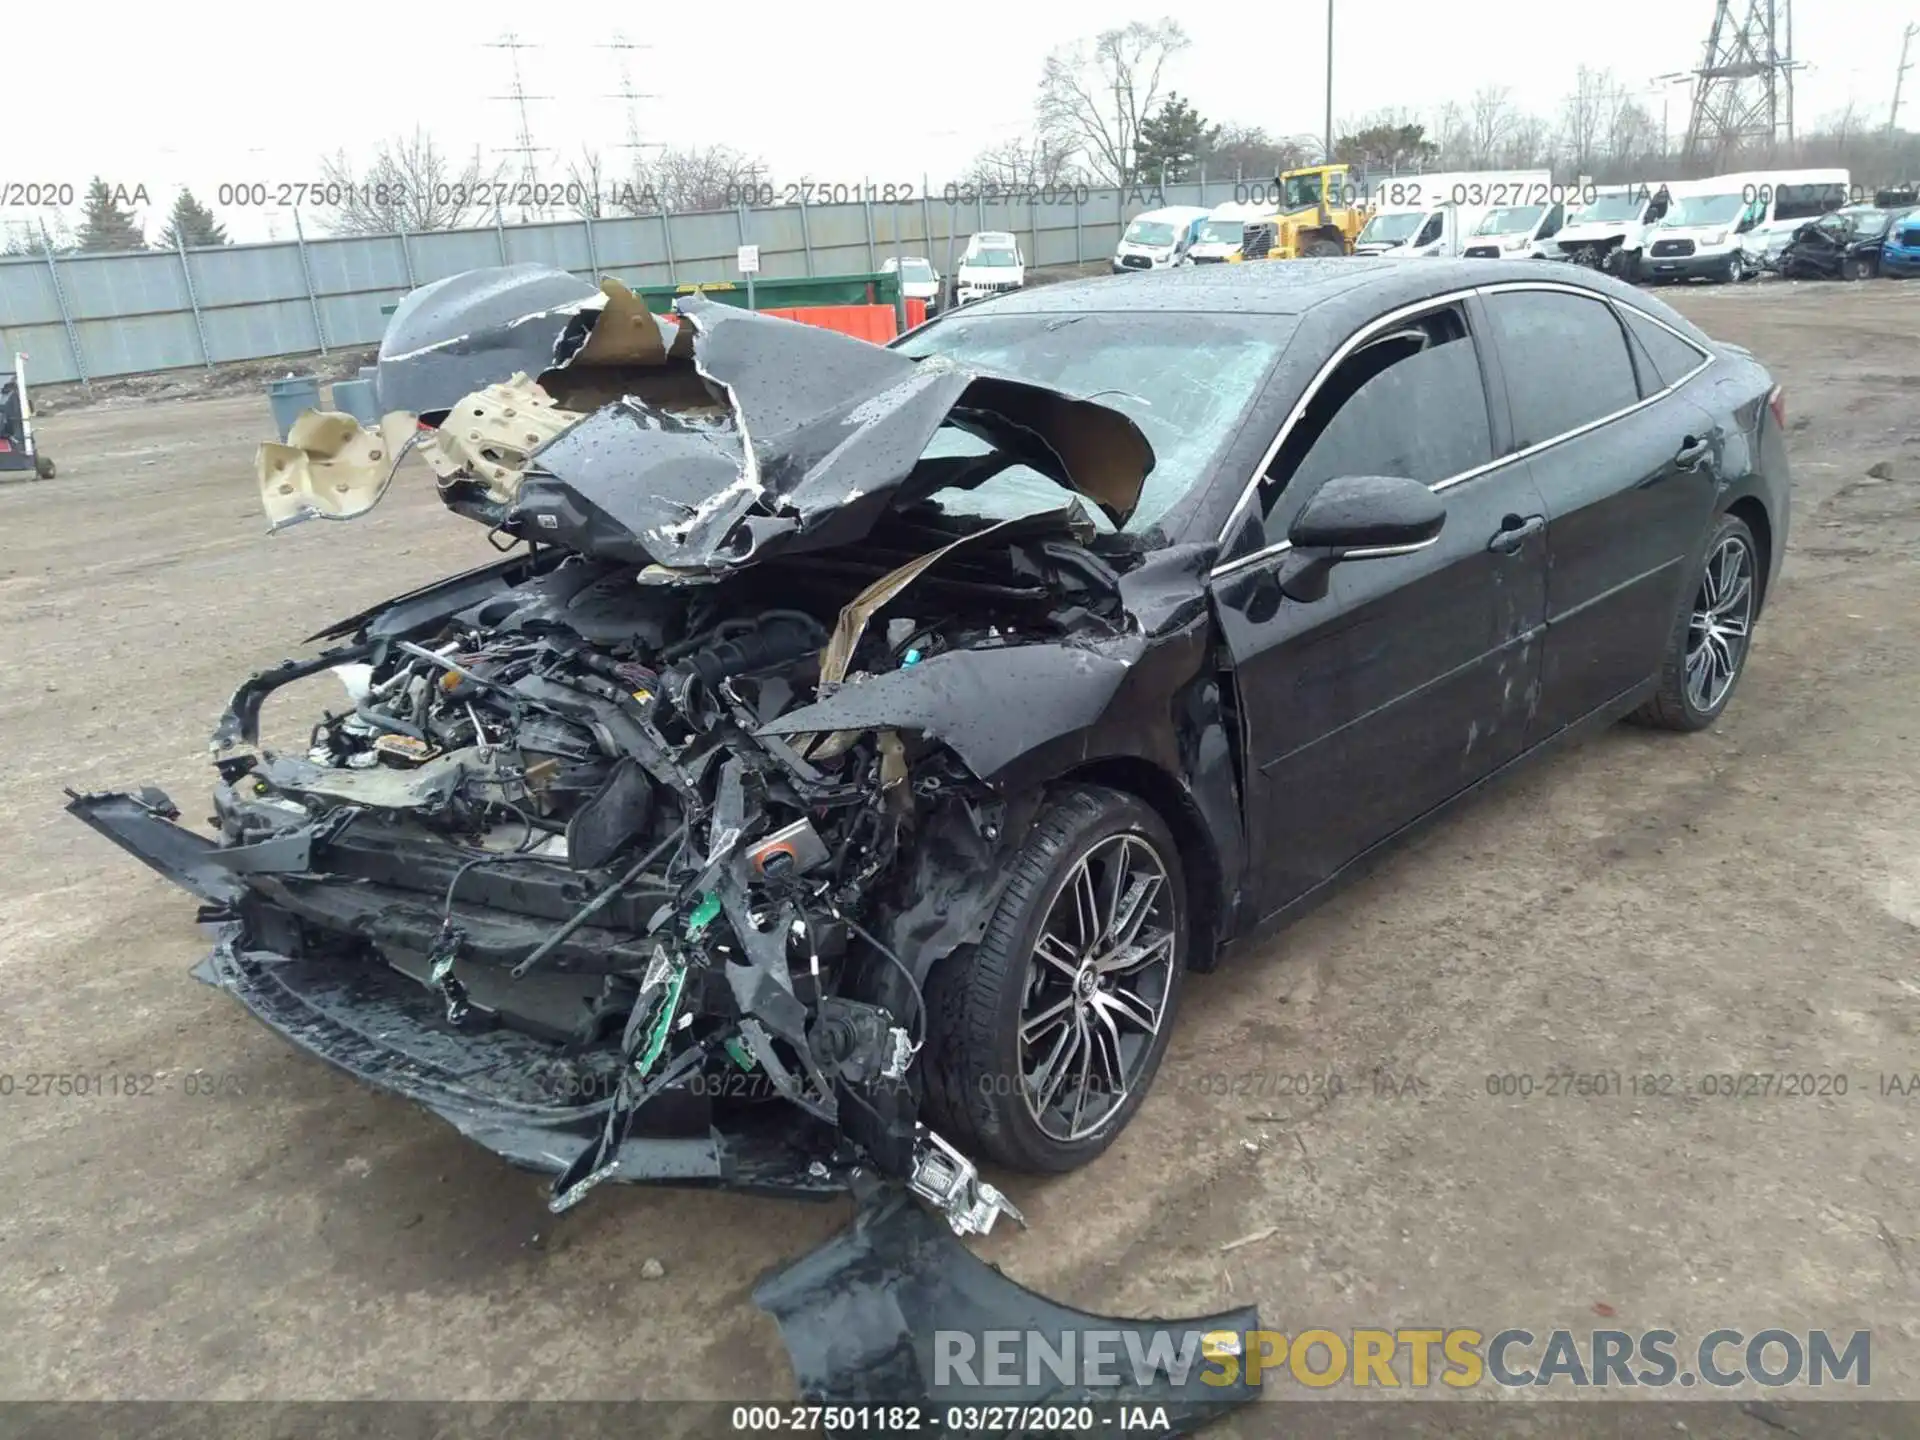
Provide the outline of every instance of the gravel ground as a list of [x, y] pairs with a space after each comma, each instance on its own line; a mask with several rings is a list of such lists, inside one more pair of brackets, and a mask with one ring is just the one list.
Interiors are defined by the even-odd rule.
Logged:
[[[1190, 983], [1169, 1059], [1141, 1116], [1101, 1162], [1058, 1180], [1001, 1177], [1033, 1228], [1004, 1227], [978, 1248], [1022, 1281], [1068, 1302], [1113, 1313], [1184, 1314], [1257, 1298], [1277, 1328], [1431, 1325], [1709, 1329], [1873, 1328], [1875, 1395], [1920, 1399], [1920, 1166], [1913, 1100], [1884, 1093], [1880, 1077], [1920, 1071], [1920, 608], [1920, 286], [1880, 282], [1670, 291], [1713, 334], [1752, 347], [1786, 385], [1797, 489], [1789, 558], [1737, 699], [1717, 729], [1691, 738], [1618, 728], [1501, 786], [1244, 962]], [[0, 1073], [157, 1076], [135, 1097], [12, 1094], [0, 1101], [9, 1204], [0, 1236], [0, 1396], [19, 1398], [780, 1398], [792, 1387], [774, 1325], [748, 1301], [754, 1276], [842, 1225], [847, 1209], [607, 1187], [556, 1227], [536, 1179], [512, 1171], [428, 1117], [306, 1060], [185, 972], [205, 948], [183, 897], [58, 811], [62, 790], [156, 781], [189, 806], [208, 784], [204, 736], [234, 682], [328, 619], [487, 555], [479, 529], [442, 511], [420, 473], [366, 521], [265, 537], [250, 477], [251, 448], [270, 428], [264, 395], [65, 409], [41, 426], [58, 480], [0, 485], [0, 637], [9, 663], [0, 672]], [[1493, 1098], [1488, 1076], [1579, 1072], [1846, 1074], [1850, 1093], [1809, 1098]], [[294, 687], [268, 708], [283, 737], [318, 692]], [[1301, 1073], [1342, 1076], [1344, 1093], [1290, 1093]], [[1216, 1433], [1269, 1434], [1258, 1411]]]

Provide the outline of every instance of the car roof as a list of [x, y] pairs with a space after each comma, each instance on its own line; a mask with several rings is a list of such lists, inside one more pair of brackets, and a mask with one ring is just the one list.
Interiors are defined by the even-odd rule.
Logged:
[[1413, 260], [1345, 257], [1254, 262], [1220, 266], [1185, 266], [1127, 275], [1123, 280], [1105, 276], [1059, 282], [1015, 292], [978, 304], [977, 312], [1042, 314], [1077, 311], [1123, 311], [1298, 315], [1325, 303], [1350, 299], [1382, 311], [1434, 295], [1504, 281], [1551, 281], [1587, 289], [1611, 298], [1635, 297], [1632, 287], [1578, 266], [1541, 261], [1428, 258]]

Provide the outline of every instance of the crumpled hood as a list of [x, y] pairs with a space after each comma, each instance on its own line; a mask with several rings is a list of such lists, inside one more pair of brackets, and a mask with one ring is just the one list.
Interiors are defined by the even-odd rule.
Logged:
[[[401, 301], [390, 320], [377, 357], [375, 388], [381, 414], [398, 411], [435, 420], [467, 395], [520, 373], [536, 378], [579, 360], [584, 367], [618, 358], [641, 364], [661, 364], [676, 333], [622, 288], [605, 291], [571, 273], [535, 263], [466, 271], [414, 289]], [[623, 342], [621, 357], [609, 356], [616, 330]], [[587, 343], [598, 333], [602, 337], [589, 353]]]
[[[974, 487], [1015, 465], [1028, 467], [1097, 504], [1117, 526], [1131, 514], [1155, 459], [1142, 431], [1124, 412], [1049, 387], [931, 357], [922, 360], [836, 332], [685, 295], [672, 322], [651, 314], [642, 298], [611, 278], [597, 288], [562, 270], [522, 265], [462, 273], [413, 291], [397, 309], [381, 347], [377, 383], [383, 428], [363, 431], [350, 417], [318, 414], [285, 445], [263, 445], [258, 462], [265, 506], [275, 526], [315, 515], [355, 519], [384, 493], [411, 416], [439, 422], [417, 448], [435, 469], [448, 508], [520, 538], [670, 572], [720, 573], [772, 554], [859, 541], [887, 509], [910, 505], [941, 489]], [[930, 441], [947, 424], [987, 442], [988, 454], [922, 460]]]
[[1561, 244], [1583, 243], [1618, 239], [1623, 240], [1643, 234], [1645, 227], [1638, 221], [1597, 221], [1565, 226], [1552, 238]]
[[[694, 333], [692, 365], [725, 400], [731, 423], [689, 422], [634, 395], [605, 406], [535, 453], [503, 525], [514, 533], [606, 558], [679, 569], [726, 570], [776, 552], [819, 548], [859, 540], [889, 506], [908, 504], [940, 488], [978, 484], [1011, 465], [1026, 465], [1098, 504], [1118, 524], [1131, 513], [1153, 458], [1145, 437], [1124, 413], [1051, 389], [931, 357], [921, 360], [841, 334], [690, 297], [675, 306]], [[993, 445], [990, 455], [920, 462], [931, 439], [947, 423]]]

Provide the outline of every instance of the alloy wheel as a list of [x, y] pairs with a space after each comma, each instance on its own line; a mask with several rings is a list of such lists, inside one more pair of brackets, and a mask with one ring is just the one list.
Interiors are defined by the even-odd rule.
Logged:
[[1754, 609], [1756, 568], [1753, 549], [1741, 535], [1728, 535], [1708, 559], [1694, 603], [1688, 631], [1685, 676], [1687, 699], [1702, 714], [1712, 713], [1723, 703], [1740, 671], [1748, 646]]
[[1030, 957], [1018, 1029], [1022, 1093], [1029, 1113], [1042, 1133], [1058, 1142], [1076, 1142], [1095, 1133], [1124, 1107], [1147, 1067], [1166, 1011], [1176, 957], [1179, 916], [1165, 861], [1153, 844], [1137, 833], [1122, 833], [1095, 843], [1075, 862], [1051, 900]]

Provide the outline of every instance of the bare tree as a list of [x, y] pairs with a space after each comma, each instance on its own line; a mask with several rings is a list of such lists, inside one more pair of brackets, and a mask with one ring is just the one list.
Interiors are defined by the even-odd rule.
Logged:
[[1488, 85], [1480, 88], [1473, 97], [1468, 117], [1472, 164], [1485, 167], [1497, 163], [1506, 153], [1519, 117], [1510, 102], [1510, 89], [1504, 86]]
[[1157, 110], [1163, 99], [1163, 74], [1168, 61], [1191, 44], [1179, 23], [1167, 17], [1155, 23], [1136, 21], [1050, 53], [1044, 64], [1037, 105], [1042, 134], [1058, 138], [1083, 154], [1089, 167], [1100, 181], [1124, 187], [1134, 183], [1139, 127], [1143, 118]]
[[1073, 149], [1043, 136], [1020, 136], [986, 147], [977, 153], [962, 176], [963, 183], [983, 190], [1014, 189], [1054, 186], [1071, 183], [1076, 179]]
[[611, 214], [641, 215], [688, 211], [721, 210], [755, 202], [756, 196], [769, 189], [764, 163], [724, 144], [704, 147], [665, 148], [648, 161], [635, 164], [630, 177], [614, 177], [608, 181], [605, 202]]
[[610, 199], [607, 189], [607, 166], [600, 152], [589, 145], [582, 145], [580, 156], [568, 164], [567, 195], [568, 207], [573, 213], [587, 219], [603, 219], [609, 211]]
[[322, 226], [332, 233], [349, 235], [446, 230], [473, 224], [483, 217], [491, 199], [487, 191], [500, 180], [501, 170], [484, 166], [478, 147], [464, 166], [452, 160], [422, 128], [382, 142], [368, 168], [357, 171], [344, 151], [321, 161], [324, 204]]
[[1428, 133], [1439, 147], [1437, 162], [1440, 168], [1449, 170], [1466, 168], [1470, 161], [1471, 135], [1465, 111], [1458, 102], [1448, 101], [1437, 109], [1427, 127]]
[[1664, 139], [1657, 134], [1658, 127], [1650, 111], [1621, 87], [1611, 98], [1605, 126], [1605, 152], [1608, 163], [1617, 168], [1648, 160], [1664, 145]]
[[1496, 163], [1506, 169], [1530, 169], [1551, 168], [1552, 158], [1551, 126], [1543, 117], [1517, 112], [1497, 152]]
[[1315, 153], [1316, 143], [1296, 137], [1272, 137], [1261, 127], [1226, 123], [1205, 158], [1209, 178], [1227, 178], [1256, 183], [1270, 183], [1281, 173], [1308, 163], [1308, 155]]
[[1603, 134], [1606, 127], [1610, 91], [1613, 87], [1610, 73], [1593, 71], [1583, 64], [1577, 68], [1575, 90], [1564, 100], [1561, 123], [1561, 150], [1578, 174], [1592, 173], [1601, 152]]

